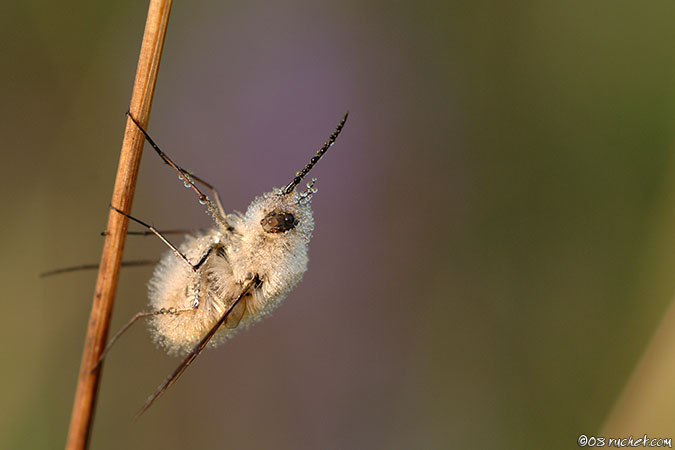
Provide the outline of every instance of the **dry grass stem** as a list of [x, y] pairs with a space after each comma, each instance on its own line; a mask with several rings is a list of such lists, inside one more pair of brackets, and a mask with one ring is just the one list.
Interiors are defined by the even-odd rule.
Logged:
[[[83, 352], [66, 446], [66, 450], [77, 450], [87, 448], [93, 421], [98, 385], [103, 365], [92, 371], [105, 347], [115, 295], [128, 221], [123, 215], [111, 211], [109, 215], [102, 255]], [[129, 111], [143, 126], [147, 126], [172, 0], [151, 0], [150, 2]], [[143, 136], [128, 117], [126, 126], [111, 203], [122, 211], [130, 212], [144, 140]]]

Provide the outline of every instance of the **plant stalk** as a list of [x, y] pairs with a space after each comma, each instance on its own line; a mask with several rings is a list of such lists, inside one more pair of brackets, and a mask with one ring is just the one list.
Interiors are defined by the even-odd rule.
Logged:
[[[105, 345], [109, 328], [128, 223], [128, 219], [122, 215], [110, 210], [96, 286], [84, 346], [66, 446], [66, 450], [80, 450], [87, 449], [93, 423], [98, 387], [103, 365], [92, 371], [96, 364]], [[150, 0], [129, 110], [142, 126], [147, 127], [172, 0]], [[144, 137], [128, 117], [125, 130], [111, 203], [120, 210], [129, 213], [131, 208], [144, 141]]]

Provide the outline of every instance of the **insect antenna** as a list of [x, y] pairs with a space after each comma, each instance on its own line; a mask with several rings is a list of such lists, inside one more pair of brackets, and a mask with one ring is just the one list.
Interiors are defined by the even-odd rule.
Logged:
[[136, 415], [134, 419], [137, 419], [174, 383], [194, 360], [205, 347], [217, 331], [225, 322], [231, 312], [235, 307], [249, 291], [253, 287], [260, 281], [257, 276], [251, 279], [242, 287], [242, 291], [234, 300], [216, 323], [201, 340], [190, 352], [164, 383], [159, 386], [155, 392], [146, 402]]
[[330, 135], [328, 140], [324, 144], [311, 159], [309, 163], [300, 171], [298, 171], [292, 181], [282, 190], [282, 194], [285, 195], [290, 194], [293, 190], [309, 172], [319, 160], [335, 142], [343, 127], [347, 119], [349, 113], [347, 110], [334, 132]]

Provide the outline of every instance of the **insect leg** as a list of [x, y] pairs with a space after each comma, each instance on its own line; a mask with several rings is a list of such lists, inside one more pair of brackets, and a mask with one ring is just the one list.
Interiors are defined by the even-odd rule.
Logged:
[[[105, 357], [114, 344], [134, 323], [140, 319], [160, 315], [177, 315], [183, 313], [195, 311], [199, 306], [200, 302], [200, 280], [194, 290], [194, 298], [190, 308], [183, 308], [179, 309], [175, 307], [163, 308], [157, 311], [149, 312], [140, 312], [133, 316], [126, 325], [119, 330], [110, 340], [106, 347], [103, 351], [92, 371], [96, 370], [102, 362]], [[196, 265], [191, 265], [195, 271], [201, 267], [208, 258], [212, 251], [220, 246], [217, 244], [211, 246], [204, 254]], [[129, 217], [133, 220], [137, 220], [135, 219]]]
[[[164, 153], [149, 135], [145, 129], [141, 126], [131, 114], [127, 111], [127, 115], [143, 134], [148, 142], [162, 159], [167, 164], [174, 168], [182, 179], [187, 183], [186, 187], [191, 187], [198, 196], [201, 203], [205, 204], [215, 218], [227, 228], [231, 230], [231, 226], [227, 223], [226, 214], [223, 207], [217, 190], [209, 183], [177, 165]], [[201, 191], [194, 183], [192, 178], [211, 190], [215, 200], [215, 207], [209, 199]]]
[[162, 383], [135, 416], [136, 419], [146, 411], [183, 373], [205, 347], [219, 328], [223, 325], [231, 312], [250, 290], [259, 284], [259, 279], [256, 275], [246, 282], [242, 287], [240, 294], [234, 299], [218, 321], [201, 340], [190, 352], [164, 383]]
[[107, 354], [118, 339], [137, 321], [142, 318], [151, 317], [157, 315], [165, 315], [163, 314], [176, 315], [185, 312], [190, 312], [195, 310], [193, 309], [177, 309], [172, 307], [170, 308], [163, 308], [157, 311], [149, 312], [140, 312], [135, 315], [112, 337], [103, 351], [94, 367], [90, 370], [93, 372], [100, 366]]
[[193, 264], [184, 254], [167, 239], [154, 227], [130, 215], [125, 213], [111, 205], [110, 208], [118, 213], [123, 215], [141, 225], [147, 228], [147, 229], [158, 237], [180, 258], [195, 272], [201, 267], [215, 247], [215, 246], [210, 247], [209, 250], [205, 253], [197, 264]]
[[[175, 230], [163, 230], [159, 232], [164, 235], [171, 234], [187, 234], [196, 230], [187, 230], [188, 229], [182, 230], [177, 229]], [[149, 236], [155, 234], [150, 231], [127, 231], [127, 236], [133, 235], [142, 236]], [[102, 236], [106, 236], [109, 234], [108, 231], [103, 231], [99, 233]], [[204, 231], [202, 230], [198, 230], [196, 231]]]
[[[94, 264], [85, 264], [56, 269], [44, 272], [38, 275], [41, 278], [59, 274], [79, 271], [99, 269], [99, 263]], [[133, 260], [129, 261], [122, 261], [121, 264], [122, 267], [132, 267], [157, 264], [160, 261], [156, 260]]]
[[[83, 264], [55, 269], [43, 272], [38, 275], [41, 278], [66, 273], [88, 270], [94, 270], [99, 268], [99, 263], [93, 263], [91, 264]], [[134, 267], [150, 265], [154, 265], [158, 263], [158, 260], [133, 260], [129, 261], [121, 261], [121, 267]], [[163, 235], [170, 234], [185, 234], [190, 232], [190, 230], [166, 230], [159, 233]], [[155, 234], [151, 231], [128, 231], [126, 235], [136, 235], [147, 236]], [[100, 233], [103, 237], [108, 234], [108, 231], [104, 231]]]

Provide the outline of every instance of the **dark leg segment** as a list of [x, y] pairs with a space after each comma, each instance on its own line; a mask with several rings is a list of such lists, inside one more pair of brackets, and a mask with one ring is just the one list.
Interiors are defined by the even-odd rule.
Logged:
[[193, 271], [196, 272], [206, 260], [210, 254], [214, 247], [209, 248], [207, 252], [200, 260], [197, 264], [192, 264], [192, 262], [154, 227], [130, 215], [123, 212], [115, 207], [111, 205], [111, 209], [124, 216], [147, 228], [151, 232], [161, 239], [176, 255], [188, 264]]
[[256, 286], [260, 281], [257, 275], [244, 284], [240, 293], [231, 303], [228, 308], [217, 322], [194, 348], [190, 352], [165, 382], [161, 384], [155, 392], [136, 415], [136, 419], [146, 411], [182, 374], [206, 346], [216, 332], [225, 322], [232, 311], [248, 292]]
[[[98, 269], [100, 264], [96, 263], [94, 264], [85, 264], [74, 266], [57, 269], [41, 273], [38, 277], [46, 277], [54, 275], [72, 272]], [[158, 263], [158, 260], [137, 260], [133, 261], [122, 261], [121, 264], [122, 267], [131, 267], [153, 265]]]
[[[165, 230], [159, 231], [162, 235], [173, 234], [188, 234], [197, 231], [204, 231], [203, 229], [197, 230], [190, 230], [184, 229], [186, 230]], [[127, 231], [127, 235], [144, 236], [149, 236], [155, 234], [150, 231]], [[99, 234], [102, 236], [106, 236], [109, 234], [107, 231], [103, 231]]]
[[111, 338], [96, 364], [91, 370], [93, 372], [98, 368], [114, 344], [134, 323], [140, 319], [157, 315], [169, 314], [174, 315], [186, 312], [191, 312], [195, 309], [182, 309], [178, 310], [175, 308], [171, 308], [167, 309], [163, 308], [161, 310], [152, 312], [140, 312], [133, 316], [125, 326], [123, 327]]
[[[219, 196], [215, 188], [209, 183], [187, 171], [174, 163], [159, 147], [149, 135], [145, 129], [141, 126], [128, 111], [127, 115], [143, 134], [148, 142], [162, 159], [167, 164], [176, 170], [181, 178], [183, 178], [188, 185], [185, 186], [192, 188], [198, 196], [201, 203], [206, 205], [216, 219], [229, 229], [231, 228], [226, 219], [226, 215]], [[215, 207], [194, 183], [192, 179], [199, 182], [203, 185], [210, 189], [215, 199]]]

